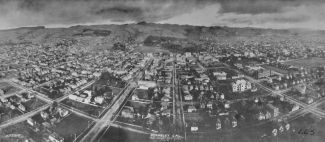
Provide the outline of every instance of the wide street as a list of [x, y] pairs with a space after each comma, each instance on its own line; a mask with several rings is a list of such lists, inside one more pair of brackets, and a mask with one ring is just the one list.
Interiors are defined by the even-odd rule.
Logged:
[[80, 141], [83, 142], [92, 142], [97, 140], [100, 139], [101, 136], [100, 135], [103, 130], [107, 131], [117, 117], [118, 113], [118, 111], [125, 102], [125, 101], [129, 96], [133, 90], [137, 87], [136, 82], [142, 78], [143, 76], [142, 71], [143, 69], [147, 68], [149, 61], [142, 70], [139, 71], [136, 74], [132, 80], [121, 93], [114, 103], [113, 102], [109, 109], [104, 115], [101, 119], [99, 119], [96, 123], [91, 129]]

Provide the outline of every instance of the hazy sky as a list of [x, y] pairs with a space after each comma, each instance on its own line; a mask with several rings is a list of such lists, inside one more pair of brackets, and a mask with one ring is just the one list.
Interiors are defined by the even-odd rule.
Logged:
[[79, 24], [114, 24], [129, 23], [143, 21], [160, 23], [183, 24], [193, 25], [214, 26], [256, 27], [267, 28], [292, 28], [325, 29], [325, 0], [0, 0], [0, 29], [4, 29], [16, 27], [43, 25], [51, 27], [68, 26]]

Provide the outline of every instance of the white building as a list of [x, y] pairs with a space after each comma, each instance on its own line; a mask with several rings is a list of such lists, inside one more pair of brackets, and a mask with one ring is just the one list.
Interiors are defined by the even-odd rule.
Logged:
[[147, 90], [149, 88], [153, 88], [157, 86], [157, 84], [155, 82], [151, 81], [138, 81], [138, 85], [140, 89], [144, 89]]
[[192, 101], [193, 100], [193, 96], [189, 94], [188, 94], [184, 96], [185, 101]]
[[98, 96], [94, 98], [95, 102], [99, 104], [103, 104], [104, 100], [104, 98], [102, 96]]
[[236, 82], [231, 83], [233, 92], [240, 92], [248, 90], [252, 88], [252, 86], [250, 82], [243, 79], [239, 79], [239, 80], [234, 81]]
[[213, 74], [217, 79], [218, 80], [226, 80], [227, 78], [226, 79], [227, 73], [223, 72], [213, 72]]
[[192, 56], [191, 52], [186, 52], [185, 55], [187, 57], [191, 57]]

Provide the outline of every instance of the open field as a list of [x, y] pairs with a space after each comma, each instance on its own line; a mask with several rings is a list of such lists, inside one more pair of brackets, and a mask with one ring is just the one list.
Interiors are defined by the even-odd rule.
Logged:
[[89, 127], [91, 126], [92, 121], [77, 115], [72, 113], [68, 117], [64, 118], [61, 122], [54, 127], [53, 130], [61, 136], [63, 137], [66, 142], [71, 142], [74, 140], [75, 136], [77, 137], [85, 130]]
[[150, 141], [149, 136], [150, 138], [150, 135], [142, 134], [125, 130], [121, 128], [111, 127], [104, 135], [100, 142], [143, 142]]
[[62, 103], [68, 106], [86, 113], [87, 114], [93, 116], [98, 117], [104, 109], [105, 108], [97, 106], [85, 104], [77, 101], [71, 100], [68, 98], [64, 100], [60, 103]]
[[271, 70], [277, 73], [283, 74], [287, 74], [290, 73], [286, 70], [272, 66], [268, 65], [262, 65], [263, 68]]
[[24, 102], [20, 103], [24, 106], [25, 106], [26, 111], [24, 111], [24, 112], [18, 109], [19, 108], [11, 109], [9, 108], [4, 106], [0, 107], [1, 115], [0, 119], [0, 123], [7, 121], [8, 121], [13, 118], [18, 117], [24, 114], [32, 111], [40, 107], [45, 105], [46, 103], [43, 101], [37, 98], [32, 98], [31, 100]]
[[5, 139], [4, 137], [9, 137], [10, 135], [14, 135], [23, 137], [27, 138], [32, 139], [37, 142], [39, 142], [43, 141], [42, 136], [41, 134], [37, 133], [34, 132], [27, 123], [26, 121], [22, 122], [12, 125], [0, 130], [0, 136], [4, 139], [0, 139], [1, 142], [11, 142], [15, 140], [20, 140], [16, 138]]
[[310, 58], [297, 60], [285, 62], [285, 64], [291, 65], [299, 67], [311, 68], [316, 67], [324, 67], [325, 65], [325, 58], [321, 58], [313, 57], [315, 58]]
[[[229, 142], [227, 141], [236, 142], [254, 142], [252, 141], [270, 142], [323, 142], [325, 135], [325, 119], [320, 119], [316, 117], [311, 114], [306, 115], [298, 118], [292, 121], [288, 122], [290, 125], [290, 130], [284, 130], [281, 134], [279, 132], [277, 136], [273, 136], [271, 132], [274, 128], [279, 128], [281, 124], [279, 123], [269, 121], [263, 124], [250, 127], [237, 129], [232, 131], [220, 132], [193, 133], [189, 133], [187, 136], [187, 141], [190, 142], [204, 141], [209, 142], [216, 141], [220, 141]], [[298, 134], [299, 129], [307, 129], [316, 131], [314, 135], [310, 135]]]
[[13, 118], [17, 117], [21, 115], [22, 115], [24, 114], [20, 111], [16, 109], [13, 110], [5, 108], [5, 109], [0, 110], [3, 112], [5, 112], [1, 115], [0, 122], [1, 123], [7, 121], [8, 121]]
[[47, 103], [43, 101], [35, 97], [36, 98], [33, 98], [30, 100], [26, 102], [21, 103], [26, 107], [26, 111], [27, 111], [29, 112], [34, 110], [46, 104]]
[[4, 82], [0, 82], [0, 88], [3, 92], [4, 90], [4, 94], [9, 94], [14, 93], [20, 91], [20, 89], [13, 86], [8, 83]]

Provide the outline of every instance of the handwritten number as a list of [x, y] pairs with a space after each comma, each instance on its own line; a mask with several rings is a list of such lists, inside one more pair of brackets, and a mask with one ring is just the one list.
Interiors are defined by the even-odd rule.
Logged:
[[298, 134], [305, 135], [311, 135], [311, 136], [315, 135], [315, 129], [301, 129], [303, 128], [299, 129]]
[[309, 129], [305, 129], [303, 134], [308, 135], [309, 133], [308, 134]]
[[315, 130], [313, 129], [311, 129], [309, 134], [313, 136], [315, 134]]

